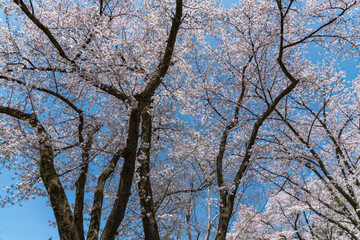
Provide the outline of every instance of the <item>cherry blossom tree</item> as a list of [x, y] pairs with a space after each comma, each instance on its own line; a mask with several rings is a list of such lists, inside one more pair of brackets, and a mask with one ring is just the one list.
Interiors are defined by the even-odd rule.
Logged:
[[[44, 1], [6, 0], [0, 2], [4, 14], [0, 27], [0, 117], [0, 155], [3, 166], [18, 176], [18, 185], [9, 187], [7, 195], [2, 197], [2, 205], [40, 196], [47, 196], [52, 207], [61, 239], [193, 239], [359, 239], [358, 176], [357, 172], [359, 116], [358, 79], [350, 82], [336, 66], [340, 60], [359, 58], [359, 4], [356, 0], [329, 1], [261, 0], [257, 1], [243, 0], [226, 9], [211, 0], [127, 1]], [[317, 52], [327, 55], [323, 63], [316, 62]]]
[[287, 129], [282, 129], [277, 137], [279, 165], [275, 166], [259, 166], [260, 170], [265, 170], [264, 177], [279, 187], [280, 191], [271, 198], [273, 204], [269, 204], [269, 213], [275, 209], [282, 209], [280, 218], [287, 219], [288, 224], [279, 224], [283, 227], [286, 226], [292, 234], [297, 234], [299, 239], [358, 239], [360, 233], [358, 227], [359, 218], [357, 193], [359, 189], [357, 167], [359, 156], [359, 150], [357, 145], [359, 130], [359, 120], [358, 77], [351, 82], [346, 80], [344, 72], [335, 69], [336, 64], [325, 61], [321, 69], [321, 74], [316, 78], [321, 81], [311, 84], [311, 90], [307, 89], [301, 94], [289, 98], [286, 115], [281, 111], [276, 110], [280, 120], [286, 124]]
[[[346, 80], [345, 73], [336, 68], [339, 59], [350, 59], [359, 58], [358, 40], [354, 33], [358, 23], [356, 11], [358, 9], [356, 1], [326, 3], [313, 1], [308, 5], [298, 3], [294, 1], [284, 2], [276, 1], [279, 14], [280, 27], [285, 45], [284, 50], [296, 47], [292, 53], [298, 56], [285, 64], [290, 71], [284, 75], [292, 74], [299, 82], [298, 86], [279, 104], [274, 109], [274, 116], [267, 121], [271, 129], [264, 128], [263, 136], [258, 141], [264, 143], [262, 149], [256, 149], [257, 158], [264, 160], [254, 161], [253, 168], [262, 183], [267, 185], [270, 196], [262, 209], [255, 209], [248, 206], [241, 207], [246, 210], [239, 213], [230, 237], [238, 239], [359, 239], [358, 226], [356, 190], [357, 188], [355, 172], [358, 156], [358, 149], [352, 143], [357, 142], [358, 120], [357, 79], [351, 82]], [[326, 54], [323, 63], [319, 63], [306, 56], [306, 48]], [[295, 24], [296, 30], [291, 30], [290, 22]], [[297, 11], [295, 7], [301, 7], [301, 11]]]
[[[149, 154], [151, 134], [151, 106], [155, 92], [161, 83], [172, 63], [178, 32], [184, 17], [182, 1], [170, 2], [151, 2], [138, 6], [134, 0], [121, 3], [114, 1], [84, 2], [61, 1], [57, 2], [19, 1], [2, 2], [6, 16], [2, 30], [2, 61], [1, 79], [7, 95], [2, 98], [1, 113], [6, 115], [8, 119], [2, 126], [2, 133], [14, 136], [12, 150], [7, 143], [3, 150], [5, 157], [15, 160], [7, 168], [22, 170], [22, 184], [17, 188], [19, 198], [44, 194], [43, 190], [39, 188], [29, 193], [24, 190], [41, 181], [45, 188], [55, 215], [61, 239], [84, 239], [84, 222], [85, 192], [93, 191], [93, 202], [90, 206], [89, 227], [87, 231], [87, 239], [98, 239], [107, 181], [112, 174], [119, 173], [117, 190], [101, 234], [101, 239], [114, 239], [125, 214], [125, 210], [130, 195], [138, 154], [139, 193], [140, 203], [144, 211], [143, 218], [145, 237], [155, 239], [158, 233], [155, 217], [153, 200], [146, 193], [151, 190], [149, 179]], [[75, 186], [76, 199], [72, 210], [65, 192], [66, 188]], [[18, 155], [24, 155], [33, 161], [17, 163]], [[140, 125], [142, 129], [140, 149], [138, 143]], [[26, 139], [21, 143], [15, 144], [15, 138]], [[87, 184], [88, 180], [95, 177], [96, 181]], [[96, 169], [93, 173], [88, 173], [92, 166]], [[119, 158], [123, 160], [119, 169]]]
[[[209, 77], [209, 84], [205, 86], [202, 100], [215, 121], [211, 120], [212, 125], [216, 124], [218, 133], [214, 140], [219, 142], [219, 149], [215, 151], [213, 163], [216, 174], [219, 203], [219, 211], [214, 217], [219, 219], [215, 239], [225, 239], [227, 234], [234, 210], [237, 211], [237, 201], [242, 201], [237, 191], [239, 187], [245, 185], [252, 177], [251, 169], [256, 160], [263, 158], [273, 159], [273, 155], [279, 153], [270, 151], [274, 126], [280, 131], [287, 124], [278, 126], [271, 120], [281, 111], [289, 112], [288, 107], [283, 103], [288, 101], [290, 95], [303, 96], [309, 89], [309, 83], [323, 84], [321, 76], [325, 71], [317, 66], [318, 64], [310, 58], [307, 50], [317, 47], [327, 52], [334, 61], [340, 57], [344, 58], [358, 56], [358, 38], [355, 33], [357, 26], [357, 2], [353, 1], [324, 3], [315, 1], [308, 2], [286, 1], [256, 1], [243, 1], [229, 10], [220, 12], [218, 17], [223, 22], [215, 28], [213, 35], [219, 44], [215, 49], [216, 63], [210, 65], [209, 76], [216, 76], [214, 81]], [[343, 54], [344, 49], [351, 49], [350, 54]], [[298, 89], [306, 89], [302, 93]]]

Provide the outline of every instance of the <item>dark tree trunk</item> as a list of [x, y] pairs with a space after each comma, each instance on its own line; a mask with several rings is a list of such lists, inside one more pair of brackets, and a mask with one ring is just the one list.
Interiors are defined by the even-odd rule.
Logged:
[[111, 240], [116, 237], [118, 228], [124, 217], [127, 203], [131, 194], [131, 190], [133, 177], [135, 170], [136, 155], [138, 143], [139, 132], [139, 128], [140, 116], [138, 108], [134, 108], [130, 114], [128, 134], [126, 145], [126, 147], [123, 152], [124, 163], [121, 171], [119, 184], [115, 202], [106, 224], [100, 240]]
[[139, 176], [139, 180], [138, 184], [139, 192], [140, 203], [142, 211], [142, 220], [144, 229], [145, 239], [148, 240], [160, 240], [156, 218], [155, 219], [156, 214], [154, 206], [153, 197], [150, 179], [150, 155], [152, 131], [152, 117], [148, 110], [149, 109], [144, 109], [142, 115], [142, 123], [141, 144], [140, 148], [138, 152], [138, 162], [141, 164], [137, 170]]
[[36, 133], [39, 145], [40, 161], [39, 160], [40, 173], [42, 180], [47, 191], [53, 211], [55, 216], [60, 238], [62, 240], [80, 240], [72, 212], [64, 190], [54, 166], [54, 154], [51, 141], [51, 138], [34, 114], [28, 114], [12, 108], [0, 106], [0, 112], [21, 120], [27, 120], [30, 124]]

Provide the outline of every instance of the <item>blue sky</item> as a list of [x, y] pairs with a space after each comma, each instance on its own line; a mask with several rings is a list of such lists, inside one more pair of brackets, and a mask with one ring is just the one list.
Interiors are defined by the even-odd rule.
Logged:
[[5, 207], [0, 209], [0, 240], [48, 240], [51, 236], [53, 240], [59, 240], [57, 229], [49, 226], [48, 220], [54, 219], [52, 211], [50, 207], [46, 205], [46, 201], [43, 197], [42, 199], [31, 200], [24, 202], [23, 208], [17, 205]]
[[[53, 240], [59, 240], [58, 233], [56, 228], [50, 227], [49, 220], [54, 221], [54, 216], [51, 207], [47, 205], [46, 198], [42, 197], [34, 200], [30, 200], [22, 202], [22, 207], [18, 205], [9, 205], [4, 208], [0, 208], [0, 240], [48, 240], [51, 236]], [[10, 178], [9, 174], [3, 173], [5, 174], [0, 174], [1, 187], [11, 184]], [[5, 191], [1, 188], [0, 191], [0, 195], [4, 195]]]

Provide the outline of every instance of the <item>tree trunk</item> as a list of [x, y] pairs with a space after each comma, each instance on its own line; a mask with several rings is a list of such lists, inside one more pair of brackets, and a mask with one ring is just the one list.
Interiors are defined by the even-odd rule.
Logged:
[[151, 147], [152, 127], [152, 117], [145, 107], [142, 114], [142, 125], [141, 144], [140, 148], [138, 152], [138, 162], [141, 164], [137, 170], [139, 176], [139, 180], [138, 184], [139, 192], [140, 203], [142, 211], [142, 219], [145, 237], [145, 240], [160, 240], [156, 218], [156, 214], [154, 206], [153, 197], [150, 179], [150, 151]]
[[140, 117], [138, 108], [133, 108], [130, 114], [128, 134], [126, 145], [126, 147], [123, 152], [124, 163], [121, 172], [120, 176], [120, 180], [116, 197], [113, 208], [110, 214], [101, 237], [101, 240], [111, 240], [116, 238], [117, 232], [119, 226], [123, 219], [125, 215], [126, 206], [130, 196], [131, 192], [133, 177], [135, 170], [136, 155], [138, 143]]

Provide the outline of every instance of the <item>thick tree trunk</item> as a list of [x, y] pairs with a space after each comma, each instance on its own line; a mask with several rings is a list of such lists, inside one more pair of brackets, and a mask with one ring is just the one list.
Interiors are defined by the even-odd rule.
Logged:
[[139, 108], [133, 108], [130, 114], [128, 134], [126, 145], [126, 147], [123, 152], [124, 163], [121, 171], [119, 184], [115, 202], [106, 224], [100, 240], [111, 240], [116, 238], [117, 232], [119, 226], [123, 219], [125, 215], [126, 206], [130, 196], [133, 177], [135, 170], [136, 155], [138, 143], [139, 131], [139, 121], [140, 123]]
[[34, 130], [38, 138], [40, 158], [39, 164], [40, 168], [40, 174], [43, 182], [48, 194], [53, 211], [55, 216], [60, 238], [62, 240], [80, 240], [79, 236], [71, 209], [64, 190], [54, 166], [54, 154], [51, 141], [51, 138], [34, 114], [28, 114], [12, 108], [0, 106], [0, 112], [21, 120], [27, 120]]
[[139, 190], [139, 195], [142, 212], [142, 220], [144, 229], [145, 239], [148, 240], [160, 240], [156, 218], [156, 214], [154, 206], [153, 197], [150, 179], [150, 151], [151, 147], [152, 127], [152, 117], [150, 113], [144, 108], [142, 115], [142, 125], [141, 144], [140, 148], [138, 152], [138, 161], [140, 165], [137, 171], [139, 178], [138, 186]]
[[88, 160], [89, 156], [86, 157], [86, 162], [84, 162], [84, 164], [81, 169], [80, 175], [78, 179], [75, 184], [76, 186], [76, 191], [75, 195], [76, 197], [75, 202], [74, 213], [75, 221], [79, 234], [79, 236], [81, 240], [85, 240], [84, 234], [83, 221], [84, 198], [86, 178], [88, 170]]
[[53, 150], [51, 146], [51, 141], [50, 137], [45, 130], [39, 123], [37, 120], [31, 123], [36, 130], [39, 141], [40, 149], [40, 174], [49, 196], [51, 205], [53, 209], [58, 227], [59, 234], [61, 240], [76, 240], [80, 239], [76, 226], [72, 212], [65, 193], [57, 173], [55, 169], [53, 164], [54, 160], [54, 155]]
[[226, 238], [227, 231], [230, 220], [229, 212], [226, 210], [222, 210], [221, 214], [220, 215], [219, 223], [218, 227], [218, 231], [216, 235], [215, 240], [225, 240]]
[[61, 240], [80, 240], [80, 238], [77, 230], [72, 212], [63, 188], [56, 172], [53, 165], [53, 153], [51, 148], [45, 144], [40, 144], [40, 169], [41, 177], [45, 186], [47, 190], [51, 205], [53, 209], [55, 216], [58, 228], [59, 234]]

